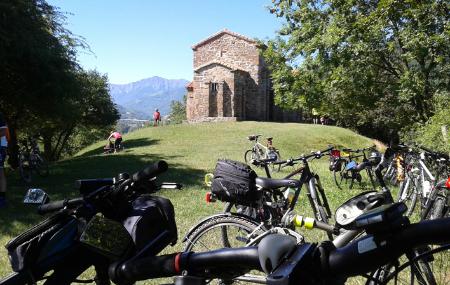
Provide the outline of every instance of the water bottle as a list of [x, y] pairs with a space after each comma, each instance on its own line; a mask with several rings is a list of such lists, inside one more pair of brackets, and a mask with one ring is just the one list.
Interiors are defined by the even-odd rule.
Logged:
[[289, 187], [285, 190], [284, 195], [285, 199], [287, 199], [289, 203], [291, 203], [295, 195], [295, 189], [290, 187]]

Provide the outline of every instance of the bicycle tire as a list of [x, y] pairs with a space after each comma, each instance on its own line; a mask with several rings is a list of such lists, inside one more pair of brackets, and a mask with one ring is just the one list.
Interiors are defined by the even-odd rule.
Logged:
[[[186, 237], [186, 244], [184, 250], [186, 252], [192, 251], [197, 252], [210, 251], [216, 249], [227, 247], [242, 247], [246, 245], [249, 240], [248, 235], [253, 232], [256, 236], [265, 232], [267, 230], [263, 227], [259, 227], [258, 223], [250, 219], [240, 216], [229, 215], [225, 216], [213, 217], [209, 220], [204, 221], [200, 226]], [[232, 280], [215, 280], [214, 282], [210, 282], [207, 284], [239, 284], [240, 281]]]
[[447, 244], [430, 251], [431, 248], [427, 248], [426, 252], [421, 252], [415, 249], [415, 258], [411, 258], [400, 266], [398, 268], [391, 265], [385, 270], [388, 271], [383, 280], [379, 279], [376, 284], [410, 284], [433, 285], [441, 285], [448, 284], [449, 277], [448, 274], [450, 268], [449, 245]]
[[251, 150], [247, 150], [244, 154], [244, 159], [247, 164], [251, 163], [251, 161], [255, 159], [259, 159], [259, 157], [257, 153], [255, 151]]
[[441, 195], [438, 195], [435, 199], [429, 213], [429, 219], [436, 219], [441, 218], [446, 216], [446, 209], [445, 211], [446, 203], [447, 198]]

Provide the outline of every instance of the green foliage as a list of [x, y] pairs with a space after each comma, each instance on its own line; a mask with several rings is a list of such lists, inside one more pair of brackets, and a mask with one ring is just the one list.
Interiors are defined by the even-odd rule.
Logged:
[[[424, 124], [416, 124], [408, 131], [404, 131], [403, 138], [406, 140], [410, 140], [416, 142], [421, 145], [426, 146], [432, 149], [446, 153], [450, 153], [450, 140], [449, 136], [450, 124], [450, 111], [448, 103], [450, 96], [447, 92], [436, 96], [435, 107], [436, 113]], [[442, 129], [444, 126], [447, 130], [446, 139], [444, 137]]]
[[186, 120], [186, 107], [187, 95], [183, 95], [183, 100], [182, 102], [178, 101], [171, 101], [170, 106], [170, 113], [169, 115], [171, 123], [179, 124], [180, 123], [184, 120]]
[[266, 43], [268, 47], [263, 54], [272, 71], [277, 104], [284, 107], [301, 106], [310, 110], [314, 107], [322, 112], [330, 113], [341, 125], [354, 127], [366, 133], [378, 132], [374, 135], [384, 138], [416, 122], [426, 123], [435, 113], [434, 97], [441, 91], [449, 91], [450, 51], [450, 5], [448, 1], [435, 0], [419, 1], [400, 1], [390, 0], [374, 1], [352, 0], [304, 0], [300, 1], [278, 0], [273, 2], [270, 11], [285, 20], [284, 26], [280, 31], [280, 36]]
[[51, 160], [57, 159], [74, 147], [68, 145], [73, 133], [79, 133], [85, 128], [101, 128], [113, 124], [119, 116], [109, 96], [106, 77], [94, 71], [86, 72], [79, 67], [76, 61], [76, 48], [88, 48], [84, 42], [63, 27], [65, 18], [56, 8], [47, 4], [45, 0], [13, 0], [0, 2], [0, 110], [4, 115], [12, 132], [12, 150], [16, 149], [16, 136], [33, 136], [40, 135], [43, 142], [45, 154]]

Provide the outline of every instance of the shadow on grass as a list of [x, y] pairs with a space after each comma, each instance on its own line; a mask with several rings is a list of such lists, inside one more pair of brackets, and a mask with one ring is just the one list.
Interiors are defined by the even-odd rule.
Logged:
[[[159, 140], [147, 138], [141, 138], [137, 139], [125, 140], [124, 139], [123, 144], [125, 148], [125, 151], [134, 148], [149, 146], [154, 145], [159, 143]], [[95, 155], [103, 154], [104, 150], [104, 145], [103, 145], [87, 152], [81, 155], [80, 157], [85, 157]]]
[[166, 160], [169, 165], [169, 171], [158, 176], [157, 183], [166, 182], [175, 182], [180, 183], [185, 186], [200, 186], [205, 171], [185, 167], [184, 165], [169, 163], [174, 157], [151, 155], [129, 155], [121, 153], [105, 156], [79, 157], [52, 165], [50, 176], [45, 178], [35, 177], [31, 185], [25, 185], [19, 178], [18, 173], [12, 173], [8, 178], [8, 206], [0, 210], [0, 235], [9, 235], [14, 236], [19, 234], [27, 228], [43, 219], [44, 218], [36, 213], [36, 206], [32, 205], [25, 205], [22, 203], [24, 195], [28, 188], [42, 188], [47, 192], [53, 201], [69, 198], [73, 198], [78, 196], [78, 189], [75, 188], [75, 180], [85, 178], [98, 178], [113, 177], [122, 172], [127, 172], [132, 174], [142, 169], [152, 163], [161, 160]]

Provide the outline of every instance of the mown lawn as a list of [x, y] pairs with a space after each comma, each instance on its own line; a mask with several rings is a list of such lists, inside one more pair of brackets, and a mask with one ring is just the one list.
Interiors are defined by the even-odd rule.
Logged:
[[[291, 123], [237, 122], [225, 123], [186, 125], [177, 125], [142, 129], [126, 135], [124, 139], [125, 151], [117, 154], [101, 155], [104, 142], [99, 142], [87, 148], [72, 158], [61, 161], [51, 166], [51, 174], [47, 179], [36, 177], [31, 185], [26, 185], [19, 180], [17, 173], [8, 172], [8, 189], [9, 207], [0, 210], [0, 244], [4, 245], [13, 237], [43, 218], [36, 214], [34, 207], [21, 204], [26, 188], [35, 187], [42, 188], [48, 192], [53, 200], [78, 196], [74, 184], [75, 179], [86, 178], [111, 177], [120, 172], [128, 172], [132, 173], [141, 169], [151, 162], [163, 159], [169, 163], [169, 171], [159, 177], [159, 181], [179, 182], [185, 186], [182, 190], [163, 190], [160, 195], [171, 199], [176, 211], [176, 217], [180, 240], [186, 231], [203, 217], [222, 211], [222, 203], [205, 204], [204, 196], [208, 189], [203, 186], [203, 178], [206, 173], [212, 171], [218, 158], [227, 158], [243, 161], [243, 153], [252, 146], [246, 137], [251, 134], [260, 134], [274, 137], [274, 146], [278, 147], [283, 158], [294, 157], [324, 148], [331, 144], [340, 147], [365, 147], [374, 144], [371, 140], [345, 129], [331, 126], [312, 125]], [[328, 169], [328, 160], [325, 158], [310, 165], [320, 175], [333, 209], [352, 196], [361, 192], [361, 187], [351, 190], [340, 190], [335, 187], [331, 173]], [[1, 246], [0, 251], [0, 277], [7, 275], [10, 271], [6, 250]], [[296, 212], [306, 215], [310, 214], [309, 205], [302, 194]], [[321, 232], [304, 233], [308, 241], [318, 241], [326, 237]], [[166, 249], [166, 252], [181, 250], [183, 245], [179, 242], [175, 247]], [[144, 284], [160, 284], [159, 280]], [[277, 173], [281, 176], [287, 173]]]

